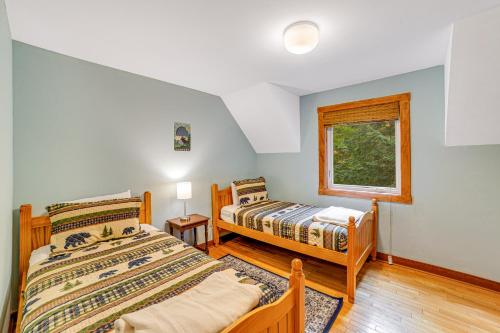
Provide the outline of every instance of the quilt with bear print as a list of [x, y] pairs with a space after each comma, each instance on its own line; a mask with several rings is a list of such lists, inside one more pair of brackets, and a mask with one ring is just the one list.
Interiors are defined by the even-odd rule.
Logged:
[[[215, 272], [226, 269], [223, 263], [212, 258], [166, 233], [158, 231], [151, 231], [124, 238], [102, 242], [70, 252], [52, 254], [48, 259], [29, 267], [23, 305], [23, 318], [20, 332], [114, 332], [114, 321], [123, 314], [133, 312], [162, 301], [179, 294], [196, 285]], [[273, 288], [260, 284], [264, 292], [260, 305], [276, 300], [279, 296]], [[257, 284], [257, 282], [237, 273], [240, 282]]]
[[106, 200], [94, 202], [74, 203], [66, 203], [54, 204], [47, 207], [51, 224], [51, 251], [54, 253], [59, 253], [71, 251], [79, 248], [86, 247], [101, 241], [127, 237], [136, 234], [140, 231], [139, 222], [140, 210], [142, 203], [141, 198], [137, 197], [129, 198]]

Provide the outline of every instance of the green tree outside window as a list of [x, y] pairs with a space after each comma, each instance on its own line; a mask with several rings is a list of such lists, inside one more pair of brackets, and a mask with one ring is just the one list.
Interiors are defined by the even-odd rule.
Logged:
[[334, 125], [333, 130], [334, 151], [333, 156], [333, 166], [334, 184], [368, 186], [385, 187], [396, 188], [396, 150], [395, 121], [380, 121], [378, 122]]

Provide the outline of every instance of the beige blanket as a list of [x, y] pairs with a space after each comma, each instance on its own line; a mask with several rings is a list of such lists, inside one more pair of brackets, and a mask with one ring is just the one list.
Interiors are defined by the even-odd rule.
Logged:
[[157, 304], [132, 313], [126, 314], [115, 321], [115, 329], [117, 333], [158, 333], [162, 332], [177, 333], [212, 333], [219, 332], [255, 307], [263, 294], [259, 286], [237, 282], [230, 270], [212, 274], [198, 285], [179, 295]]
[[317, 213], [313, 217], [313, 221], [318, 222], [329, 223], [345, 227], [347, 227], [350, 215], [354, 217], [356, 221], [365, 213], [363, 212], [347, 208], [331, 206], [331, 207], [325, 209]]

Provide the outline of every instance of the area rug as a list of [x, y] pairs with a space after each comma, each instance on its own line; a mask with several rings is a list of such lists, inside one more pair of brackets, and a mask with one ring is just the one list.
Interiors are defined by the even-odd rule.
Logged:
[[[310, 288], [306, 287], [305, 295], [306, 318], [305, 333], [327, 333], [335, 320], [343, 304], [343, 298], [336, 298]], [[282, 295], [288, 288], [288, 279], [280, 276], [271, 272], [230, 255], [226, 255], [218, 260], [223, 262], [229, 267], [241, 272], [255, 280], [274, 288]]]

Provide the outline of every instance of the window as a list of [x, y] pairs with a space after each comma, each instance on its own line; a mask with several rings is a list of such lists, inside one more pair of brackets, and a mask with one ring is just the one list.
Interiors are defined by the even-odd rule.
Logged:
[[411, 203], [410, 147], [409, 109], [410, 93], [318, 108], [319, 150], [319, 194], [345, 196], [365, 198], [376, 198], [380, 200], [405, 203]]

